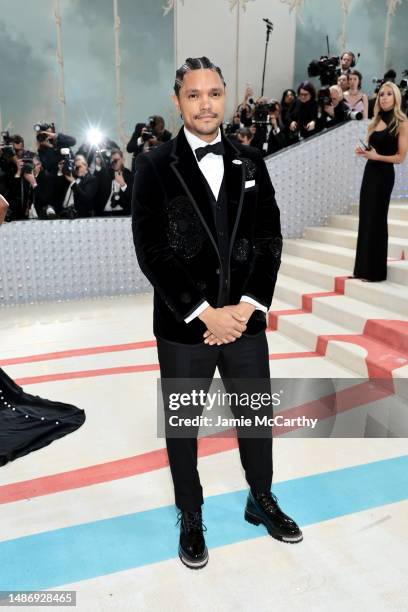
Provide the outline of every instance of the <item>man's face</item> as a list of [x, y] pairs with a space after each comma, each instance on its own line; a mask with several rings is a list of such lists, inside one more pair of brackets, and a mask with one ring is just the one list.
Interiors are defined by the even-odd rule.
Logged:
[[17, 157], [21, 157], [24, 149], [24, 144], [22, 143], [13, 143], [14, 150]]
[[36, 177], [39, 173], [40, 173], [42, 169], [42, 165], [40, 160], [36, 159], [34, 159], [33, 162], [33, 172]]
[[352, 56], [347, 53], [345, 53], [342, 58], [341, 61], [341, 65], [343, 70], [346, 70], [350, 68], [352, 61]]
[[338, 77], [337, 83], [341, 88], [343, 91], [347, 91], [349, 88], [349, 80], [346, 74], [343, 74]]
[[218, 129], [224, 118], [225, 104], [225, 87], [220, 77], [216, 71], [209, 69], [198, 69], [187, 72], [184, 76], [184, 80], [179, 92], [179, 97], [173, 95], [173, 101], [183, 117], [184, 124], [187, 129], [198, 137], [209, 142], [214, 139], [218, 132]]
[[331, 103], [333, 107], [335, 107], [339, 104], [340, 100], [340, 95], [338, 91], [336, 90], [332, 90], [330, 93]]
[[160, 120], [159, 119], [156, 123], [155, 128], [155, 130], [154, 130], [156, 134], [161, 134], [164, 130], [164, 122]]
[[111, 158], [111, 164], [114, 171], [119, 171], [122, 169], [123, 165], [123, 158], [118, 154], [114, 153]]
[[240, 144], [249, 145], [251, 141], [248, 137], [248, 136], [242, 134], [238, 134], [237, 137]]
[[83, 158], [82, 156], [79, 156], [75, 157], [75, 175], [79, 177], [80, 177], [84, 176], [87, 172], [88, 171], [88, 167], [86, 162]]

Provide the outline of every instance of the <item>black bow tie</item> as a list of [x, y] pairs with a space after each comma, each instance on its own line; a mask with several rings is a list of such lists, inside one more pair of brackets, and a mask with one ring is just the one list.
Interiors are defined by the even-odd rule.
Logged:
[[195, 149], [195, 153], [198, 161], [201, 161], [202, 158], [209, 153], [213, 153], [219, 155], [224, 155], [225, 151], [224, 148], [222, 141], [220, 141], [216, 143], [211, 145], [206, 145], [206, 146]]

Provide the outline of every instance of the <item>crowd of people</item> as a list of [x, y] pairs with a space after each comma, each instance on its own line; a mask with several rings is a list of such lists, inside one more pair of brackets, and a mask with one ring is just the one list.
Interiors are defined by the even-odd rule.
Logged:
[[345, 51], [340, 58], [339, 66], [329, 74], [324, 74], [324, 85], [318, 90], [310, 80], [301, 81], [296, 90], [289, 88], [283, 92], [280, 100], [261, 97], [254, 100], [252, 87], [247, 86], [243, 100], [237, 108], [231, 122], [227, 127], [227, 132], [241, 143], [251, 145], [260, 149], [264, 155], [269, 155], [331, 127], [353, 119], [366, 119], [373, 116], [376, 93], [370, 99], [362, 89], [363, 75], [355, 68], [356, 58], [353, 52]]
[[[0, 147], [0, 194], [4, 196], [9, 204], [5, 221], [32, 219], [80, 218], [95, 216], [130, 216], [134, 169], [134, 163], [131, 170], [126, 167], [124, 153], [115, 141], [105, 138], [94, 144], [87, 142], [81, 144], [74, 154], [73, 149], [76, 144], [75, 138], [65, 134], [57, 133], [53, 124], [37, 124], [34, 128], [36, 132], [36, 151], [26, 150], [23, 136], [17, 134], [11, 135], [6, 132], [2, 134], [3, 143]], [[170, 139], [172, 135], [165, 127], [163, 118], [159, 116], [152, 116], [147, 124], [138, 123], [126, 149], [135, 159], [139, 153]]]
[[[0, 146], [0, 191], [10, 203], [6, 221], [34, 218], [44, 219], [131, 215], [131, 199], [135, 162], [138, 155], [171, 139], [172, 135], [165, 127], [164, 119], [156, 115], [149, 118], [148, 123], [138, 123], [127, 145], [127, 152], [133, 154], [131, 171], [125, 167], [124, 153], [113, 140], [105, 139], [96, 144], [82, 143], [74, 155], [72, 149], [77, 144], [73, 137], [56, 132], [54, 124], [39, 124], [35, 126], [37, 151], [26, 151], [22, 136], [3, 133], [3, 142]], [[226, 137], [257, 148], [265, 155], [272, 154], [327, 129], [353, 119], [366, 119], [373, 116], [376, 94], [370, 98], [362, 89], [363, 75], [355, 68], [356, 58], [353, 52], [346, 51], [341, 55], [338, 67], [327, 73], [325, 63], [316, 62], [323, 86], [318, 90], [310, 80], [302, 81], [296, 89], [287, 88], [279, 100], [260, 97], [254, 100], [252, 87], [247, 86], [243, 100], [237, 107], [230, 123], [223, 124]]]

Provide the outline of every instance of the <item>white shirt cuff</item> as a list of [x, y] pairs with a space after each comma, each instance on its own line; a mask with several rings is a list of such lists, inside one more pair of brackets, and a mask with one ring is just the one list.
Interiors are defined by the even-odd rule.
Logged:
[[266, 314], [268, 310], [266, 307], [255, 300], [248, 296], [244, 295], [245, 296], [242, 296], [240, 301], [242, 302], [246, 302], [251, 304], [256, 307], [255, 308], [260, 310]]
[[204, 311], [209, 305], [208, 301], [204, 301], [200, 306], [195, 309], [191, 315], [189, 315], [185, 320], [184, 318], [185, 323], [189, 323], [190, 322]]

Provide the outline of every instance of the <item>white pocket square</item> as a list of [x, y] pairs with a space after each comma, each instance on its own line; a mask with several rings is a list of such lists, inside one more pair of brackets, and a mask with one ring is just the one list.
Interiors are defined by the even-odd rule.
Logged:
[[245, 181], [245, 189], [248, 188], [255, 186], [255, 180], [248, 180], [250, 181]]

